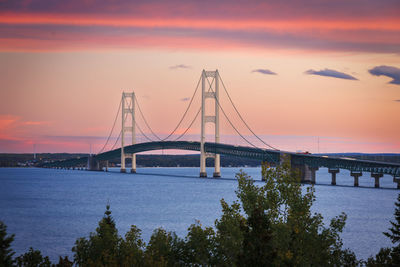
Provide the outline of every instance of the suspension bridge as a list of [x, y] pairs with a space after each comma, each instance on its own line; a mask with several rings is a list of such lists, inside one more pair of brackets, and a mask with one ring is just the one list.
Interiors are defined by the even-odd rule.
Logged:
[[[365, 172], [370, 173], [371, 178], [375, 179], [375, 187], [379, 187], [379, 180], [386, 174], [393, 176], [393, 182], [398, 183], [396, 187], [400, 189], [400, 164], [344, 158], [322, 156], [284, 151], [278, 149], [266, 142], [253, 131], [238, 110], [217, 70], [213, 71], [207, 71], [203, 70], [187, 107], [177, 125], [166, 137], [162, 138], [154, 132], [144, 115], [134, 92], [123, 92], [116, 116], [109, 135], [104, 145], [97, 154], [86, 157], [46, 163], [41, 167], [56, 168], [81, 168], [85, 166], [87, 170], [102, 170], [108, 167], [108, 161], [117, 158], [121, 159], [121, 172], [126, 172], [126, 159], [130, 158], [132, 162], [130, 173], [136, 173], [136, 154], [141, 152], [170, 149], [196, 151], [200, 151], [200, 177], [207, 177], [206, 168], [206, 158], [214, 158], [214, 170], [213, 177], [220, 177], [220, 155], [225, 155], [259, 160], [265, 164], [272, 166], [278, 165], [285, 161], [300, 172], [302, 181], [306, 183], [315, 183], [317, 170], [322, 167], [327, 168], [332, 177], [331, 184], [336, 185], [336, 175], [342, 169], [349, 170], [354, 180], [354, 186], [359, 186], [359, 178]], [[240, 146], [232, 144], [225, 144], [220, 142], [220, 117], [221, 113], [238, 136], [248, 145]], [[222, 87], [232, 108], [241, 122], [251, 134], [263, 147], [258, 146], [251, 140], [243, 134], [230, 118], [222, 105], [220, 95], [220, 87]], [[178, 130], [189, 113], [190, 108], [192, 107], [199, 88], [201, 88], [201, 104], [185, 130], [178, 134]], [[182, 140], [194, 124], [200, 114], [201, 126], [200, 140], [194, 141], [186, 141]], [[120, 113], [122, 123], [120, 132], [112, 147], [106, 151], [107, 146], [110, 142]], [[206, 142], [206, 127], [208, 123], [214, 124], [213, 142]], [[147, 142], [136, 143], [136, 129]], [[147, 134], [142, 126], [140, 126], [136, 117], [137, 112], [148, 130]], [[215, 103], [213, 109], [205, 103], [209, 99]], [[119, 142], [121, 147], [116, 148]]]

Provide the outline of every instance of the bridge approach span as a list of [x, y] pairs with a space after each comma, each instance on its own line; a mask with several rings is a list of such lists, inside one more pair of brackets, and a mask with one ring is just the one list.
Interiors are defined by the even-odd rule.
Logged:
[[[309, 154], [300, 154], [283, 151], [232, 145], [219, 143], [206, 142], [204, 146], [207, 153], [224, 155], [245, 158], [254, 159], [269, 163], [273, 165], [281, 162], [284, 158], [290, 161], [291, 165], [306, 165], [313, 168], [325, 167], [331, 169], [346, 169], [350, 171], [361, 171], [375, 173], [392, 175], [397, 177], [400, 176], [400, 164], [353, 159], [321, 156]], [[173, 149], [178, 150], [200, 151], [200, 142], [182, 141], [160, 141], [156, 142], [149, 142], [136, 144], [125, 147], [125, 153], [137, 153], [149, 151]], [[105, 161], [121, 157], [121, 148], [99, 154], [93, 157], [98, 161]], [[75, 159], [57, 162], [47, 165], [47, 167], [72, 167], [77, 164], [87, 162], [87, 158]]]

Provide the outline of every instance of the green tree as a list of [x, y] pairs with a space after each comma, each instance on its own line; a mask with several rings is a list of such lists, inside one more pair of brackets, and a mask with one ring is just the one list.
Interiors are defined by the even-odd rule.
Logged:
[[35, 250], [31, 247], [28, 252], [16, 258], [16, 260], [17, 266], [22, 267], [48, 267], [52, 266], [52, 265], [47, 255], [44, 258], [39, 250]]
[[395, 217], [395, 221], [390, 221], [390, 222], [392, 226], [393, 227], [389, 228], [390, 234], [389, 232], [385, 232], [384, 234], [391, 239], [392, 243], [396, 245], [394, 246], [392, 250], [390, 255], [392, 260], [392, 263], [395, 265], [400, 266], [400, 194], [399, 194], [396, 202], [395, 203], [396, 208], [394, 213]]
[[111, 216], [110, 206], [107, 204], [104, 216], [96, 229], [96, 233], [90, 233], [89, 239], [83, 238], [79, 238], [72, 249], [74, 253], [74, 262], [79, 266], [118, 266], [118, 247], [120, 242], [120, 238], [113, 219]]
[[141, 230], [136, 227], [137, 226], [132, 225], [130, 231], [127, 232], [125, 236], [125, 240], [122, 239], [119, 246], [119, 254], [120, 262], [122, 266], [144, 266], [144, 248], [145, 244], [141, 238]]
[[145, 266], [184, 266], [187, 261], [187, 257], [185, 253], [185, 245], [184, 241], [180, 238], [173, 232], [168, 232], [161, 228], [154, 230], [154, 231], [146, 248], [145, 253]]
[[15, 235], [11, 235], [7, 236], [7, 227], [1, 220], [0, 223], [0, 266], [12, 266], [14, 261], [12, 256], [16, 253], [11, 249], [11, 243], [13, 242], [14, 238]]
[[391, 239], [392, 243], [396, 245], [392, 248], [382, 248], [375, 257], [371, 257], [367, 260], [366, 265], [369, 266], [400, 266], [400, 194], [399, 194], [395, 203], [396, 208], [394, 213], [395, 221], [390, 221], [391, 225], [388, 232], [384, 232], [383, 234]]
[[188, 229], [188, 233], [185, 239], [185, 246], [186, 263], [197, 266], [208, 266], [218, 264], [214, 260], [215, 250], [216, 246], [215, 241], [215, 234], [214, 230], [210, 227], [206, 227], [203, 229], [199, 221], [191, 225]]
[[242, 172], [237, 174], [238, 188], [236, 192], [239, 202], [235, 202], [229, 206], [225, 201], [221, 201], [223, 212], [221, 219], [216, 221], [217, 258], [223, 265], [250, 266], [353, 266], [359, 264], [355, 256], [351, 251], [342, 249], [342, 242], [339, 235], [345, 225], [346, 215], [342, 214], [332, 219], [328, 228], [323, 223], [323, 218], [321, 214], [311, 212], [311, 207], [315, 199], [313, 187], [307, 187], [306, 192], [302, 192], [299, 175], [291, 170], [289, 166], [285, 165], [274, 168], [263, 166], [262, 175], [266, 183], [262, 186], [257, 186], [249, 176]]
[[384, 232], [384, 236], [385, 235], [390, 238], [393, 244], [399, 243], [400, 241], [400, 195], [399, 193], [396, 203], [395, 201], [395, 206], [396, 206], [394, 214], [395, 216], [395, 221], [390, 221], [390, 222], [392, 226], [393, 227], [389, 228], [390, 233], [388, 232]]
[[58, 264], [54, 265], [57, 267], [71, 267], [73, 266], [73, 262], [71, 262], [68, 258], [68, 256], [65, 256], [64, 258], [60, 256], [59, 259], [59, 260]]

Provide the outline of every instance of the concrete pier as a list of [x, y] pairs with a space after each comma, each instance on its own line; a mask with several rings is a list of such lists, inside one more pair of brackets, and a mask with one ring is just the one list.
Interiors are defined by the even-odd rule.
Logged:
[[377, 173], [371, 173], [371, 177], [375, 179], [375, 188], [379, 188], [379, 179], [383, 177], [383, 174]]
[[220, 172], [214, 172], [213, 175], [214, 178], [220, 178], [221, 176]]
[[[300, 179], [301, 184], [302, 183], [308, 183], [308, 184], [312, 183], [312, 173], [313, 173], [307, 165], [300, 165], [292, 164], [291, 166], [292, 170], [293, 170], [299, 173], [301, 181]], [[314, 177], [314, 181], [315, 183], [315, 179]], [[314, 174], [315, 176], [315, 171]]]
[[320, 169], [317, 167], [309, 167], [310, 172], [311, 176], [311, 184], [315, 184], [316, 182], [316, 171]]
[[340, 170], [338, 169], [328, 169], [328, 171], [331, 175], [332, 176], [331, 179], [331, 185], [336, 185], [336, 174], [340, 172]]
[[397, 189], [400, 189], [400, 177], [393, 176], [393, 182], [396, 183], [397, 183]]
[[355, 172], [351, 171], [350, 175], [353, 176], [354, 180], [354, 186], [357, 187], [359, 186], [359, 177], [362, 176], [362, 172], [361, 171], [357, 172], [357, 171]]

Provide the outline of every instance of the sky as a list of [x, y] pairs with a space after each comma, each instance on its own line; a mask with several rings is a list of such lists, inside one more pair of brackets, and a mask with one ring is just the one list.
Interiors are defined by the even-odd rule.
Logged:
[[[327, 153], [331, 152], [400, 153], [400, 15], [400, 2], [396, 0], [279, 1], [259, 0], [180, 1], [76, 0], [65, 1], [43, 0], [0, 0], [0, 153], [69, 152], [96, 153], [101, 149], [110, 133], [123, 92], [134, 91], [147, 122], [158, 136], [165, 137], [174, 129], [189, 103], [203, 69], [218, 71], [235, 105], [251, 129], [265, 142], [281, 150]], [[257, 146], [265, 147], [245, 126], [229, 102], [226, 94], [221, 90], [220, 97], [221, 106], [240, 133]], [[248, 145], [234, 130], [221, 113], [221, 141], [238, 145]], [[200, 95], [198, 91], [191, 107], [176, 133], [185, 132], [200, 106]], [[198, 117], [183, 140], [199, 141], [200, 122]], [[117, 139], [121, 127], [120, 114], [105, 150], [110, 149]], [[147, 136], [151, 134], [142, 117], [137, 113], [137, 123]], [[207, 140], [212, 141], [213, 125], [207, 125]], [[147, 140], [138, 131], [138, 143]]]

